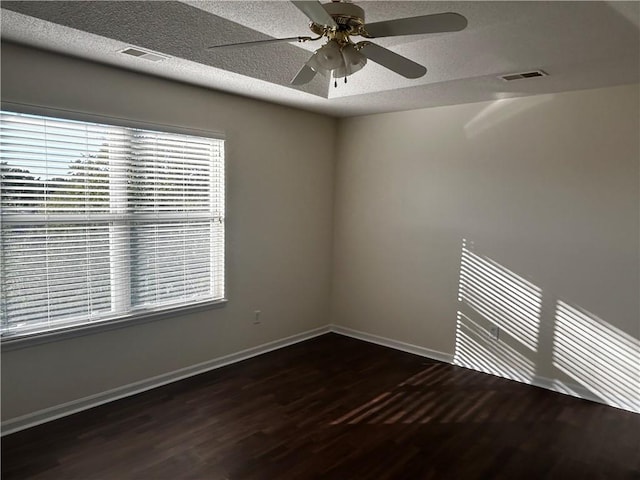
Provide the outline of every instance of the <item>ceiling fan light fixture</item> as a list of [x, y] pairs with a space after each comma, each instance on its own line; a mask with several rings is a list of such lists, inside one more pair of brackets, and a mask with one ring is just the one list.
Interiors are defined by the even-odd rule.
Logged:
[[350, 43], [342, 47], [341, 52], [344, 64], [333, 72], [333, 76], [337, 78], [346, 77], [362, 69], [367, 64], [367, 59], [363, 54], [358, 51], [352, 43]]
[[308, 66], [316, 72], [326, 76], [331, 72], [334, 78], [339, 78], [346, 77], [360, 70], [367, 64], [367, 57], [359, 51], [353, 43], [341, 44], [335, 40], [331, 40], [322, 47], [316, 51], [306, 64]]

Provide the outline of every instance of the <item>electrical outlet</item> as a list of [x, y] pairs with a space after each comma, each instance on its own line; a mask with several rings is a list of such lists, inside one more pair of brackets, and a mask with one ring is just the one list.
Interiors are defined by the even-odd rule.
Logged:
[[495, 325], [491, 325], [489, 329], [489, 334], [493, 340], [499, 340], [499, 334], [500, 330], [499, 326]]
[[253, 324], [256, 325], [261, 323], [261, 318], [260, 320], [261, 312], [260, 310], [255, 310], [254, 313], [254, 319]]

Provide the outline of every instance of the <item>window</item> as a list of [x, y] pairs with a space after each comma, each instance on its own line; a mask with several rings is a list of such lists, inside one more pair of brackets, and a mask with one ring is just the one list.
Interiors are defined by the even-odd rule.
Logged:
[[3, 337], [24, 335], [118, 319], [224, 299], [224, 141], [216, 139], [7, 112], [0, 112], [0, 160], [1, 186], [0, 204], [1, 278], [0, 324]]

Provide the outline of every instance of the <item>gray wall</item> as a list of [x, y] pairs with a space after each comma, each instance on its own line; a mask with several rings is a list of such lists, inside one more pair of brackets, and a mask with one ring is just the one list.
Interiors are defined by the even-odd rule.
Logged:
[[[344, 119], [339, 127], [350, 135], [339, 137], [337, 172], [332, 317], [336, 324], [455, 356], [455, 363], [525, 381], [538, 381], [565, 391], [586, 391], [604, 401], [640, 411], [639, 354], [640, 323], [639, 304], [639, 85], [626, 86]], [[487, 329], [494, 323], [502, 328], [499, 342], [489, 339]]]
[[[88, 336], [2, 353], [2, 418], [9, 419], [205, 361], [328, 324], [334, 165], [333, 155], [327, 155], [327, 144], [334, 145], [335, 131], [333, 121], [327, 117], [211, 91], [7, 44], [2, 46], [2, 99], [8, 101], [225, 133], [227, 141], [227, 305], [222, 308]], [[253, 310], [261, 309], [263, 324], [253, 326]]]

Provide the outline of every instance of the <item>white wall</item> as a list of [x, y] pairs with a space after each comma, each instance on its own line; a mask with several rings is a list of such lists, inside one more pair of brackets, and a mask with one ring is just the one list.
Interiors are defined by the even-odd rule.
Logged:
[[[604, 402], [640, 411], [639, 354], [640, 323], [639, 302], [639, 185], [640, 137], [638, 85], [351, 118], [342, 120], [337, 162], [332, 318], [337, 325], [453, 355], [455, 363], [525, 381], [543, 383], [561, 390], [586, 391]], [[503, 327], [499, 343], [485, 334], [492, 322]]]
[[[5, 420], [175, 370], [328, 324], [328, 306], [332, 233], [332, 206], [334, 159], [326, 151], [335, 141], [335, 128], [331, 118], [215, 92], [8, 44], [2, 46], [2, 100], [225, 133], [227, 141], [227, 295], [230, 302], [223, 308], [72, 339], [2, 353], [2, 416]], [[253, 310], [261, 309], [263, 324], [253, 326]]]

